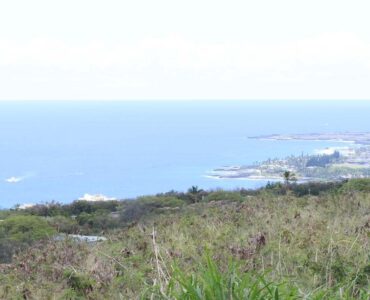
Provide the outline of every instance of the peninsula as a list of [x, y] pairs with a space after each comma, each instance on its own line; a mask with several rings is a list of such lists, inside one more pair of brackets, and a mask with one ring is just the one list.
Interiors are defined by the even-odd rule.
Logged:
[[318, 141], [328, 141], [343, 142], [347, 142], [362, 145], [370, 145], [370, 132], [346, 132], [344, 133], [319, 133], [297, 134], [277, 134], [254, 136], [248, 138], [253, 139], [258, 139], [279, 140], [295, 140]]
[[292, 155], [282, 159], [268, 159], [264, 161], [250, 165], [230, 166], [226, 166], [212, 170], [207, 175], [216, 178], [233, 178], [263, 180], [280, 180], [283, 172], [287, 171], [294, 172], [300, 181], [326, 181], [339, 180], [353, 178], [363, 178], [370, 177], [370, 133], [365, 132], [363, 133], [321, 133], [300, 134], [284, 135], [276, 134], [250, 137], [248, 138], [254, 139], [283, 140], [330, 141], [342, 142], [351, 144], [341, 147], [335, 147], [322, 150], [320, 154], [310, 155]]

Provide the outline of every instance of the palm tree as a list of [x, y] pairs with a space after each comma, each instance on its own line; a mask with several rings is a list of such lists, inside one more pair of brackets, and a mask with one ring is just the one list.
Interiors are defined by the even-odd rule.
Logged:
[[197, 194], [201, 192], [202, 190], [203, 189], [199, 189], [198, 186], [192, 186], [192, 187], [188, 189], [188, 193], [195, 194]]
[[201, 194], [204, 192], [203, 190], [198, 188], [198, 186], [192, 186], [192, 187], [188, 189], [188, 193], [190, 197], [191, 202], [194, 203], [199, 202]]
[[296, 179], [296, 176], [293, 172], [287, 171], [286, 170], [283, 174], [284, 181], [286, 186], [288, 186], [292, 183], [290, 182], [294, 182], [298, 179]]

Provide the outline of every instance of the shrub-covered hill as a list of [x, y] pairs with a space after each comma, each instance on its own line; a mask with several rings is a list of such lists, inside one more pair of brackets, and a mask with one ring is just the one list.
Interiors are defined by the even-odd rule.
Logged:
[[[51, 204], [38, 206], [25, 211], [13, 210], [0, 213], [0, 245], [11, 238], [16, 232], [9, 233], [4, 224], [11, 223], [16, 230], [24, 230], [29, 238], [12, 250], [13, 258], [9, 261], [9, 255], [2, 258], [4, 263], [0, 265], [0, 299], [256, 299], [369, 299], [370, 261], [370, 182], [365, 179], [340, 183], [283, 186], [271, 185], [258, 191], [221, 191], [205, 192], [194, 187], [187, 193], [172, 192], [155, 196], [140, 198], [134, 201], [122, 201], [101, 203], [76, 202], [69, 205]], [[90, 244], [67, 240], [57, 241], [53, 240], [54, 231], [68, 233], [99, 234], [109, 238], [104, 242]], [[43, 222], [43, 235], [34, 235], [40, 228], [27, 229], [13, 225], [19, 221]]]

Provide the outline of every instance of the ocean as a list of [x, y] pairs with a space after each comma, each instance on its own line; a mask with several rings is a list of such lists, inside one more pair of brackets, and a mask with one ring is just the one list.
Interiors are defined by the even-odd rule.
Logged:
[[120, 102], [100, 101], [66, 101], [50, 102], [34, 101], [0, 102], [0, 207], [9, 208], [17, 204], [56, 201], [68, 203], [86, 194], [101, 194], [122, 199], [174, 190], [183, 191], [194, 185], [204, 189], [216, 189], [255, 188], [265, 185], [264, 181], [233, 179], [217, 179], [206, 177], [208, 171], [221, 166], [248, 164], [270, 158], [283, 157], [292, 154], [313, 154], [315, 150], [342, 144], [331, 142], [301, 141], [272, 141], [248, 139], [249, 136], [268, 134], [359, 131], [370, 131], [370, 102], [350, 101], [226, 101], [124, 101]]

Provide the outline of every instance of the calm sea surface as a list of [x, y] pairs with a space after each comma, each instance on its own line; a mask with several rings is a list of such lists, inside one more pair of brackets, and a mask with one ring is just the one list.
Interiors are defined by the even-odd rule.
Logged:
[[0, 207], [11, 207], [18, 203], [30, 203], [51, 201], [70, 202], [86, 193], [94, 194], [101, 193], [111, 197], [126, 198], [172, 190], [184, 191], [193, 184], [205, 189], [221, 187], [230, 189], [240, 187], [254, 188], [266, 184], [262, 181], [234, 180], [219, 180], [205, 177], [207, 171], [220, 166], [246, 164], [275, 157], [282, 157], [292, 154], [311, 153], [318, 149], [341, 144], [328, 142], [268, 141], [251, 140], [246, 137], [260, 134], [359, 131], [370, 131], [370, 102], [317, 102], [290, 102], [286, 101], [244, 102], [229, 101], [215, 102], [64, 102], [36, 102], [0, 102]]

